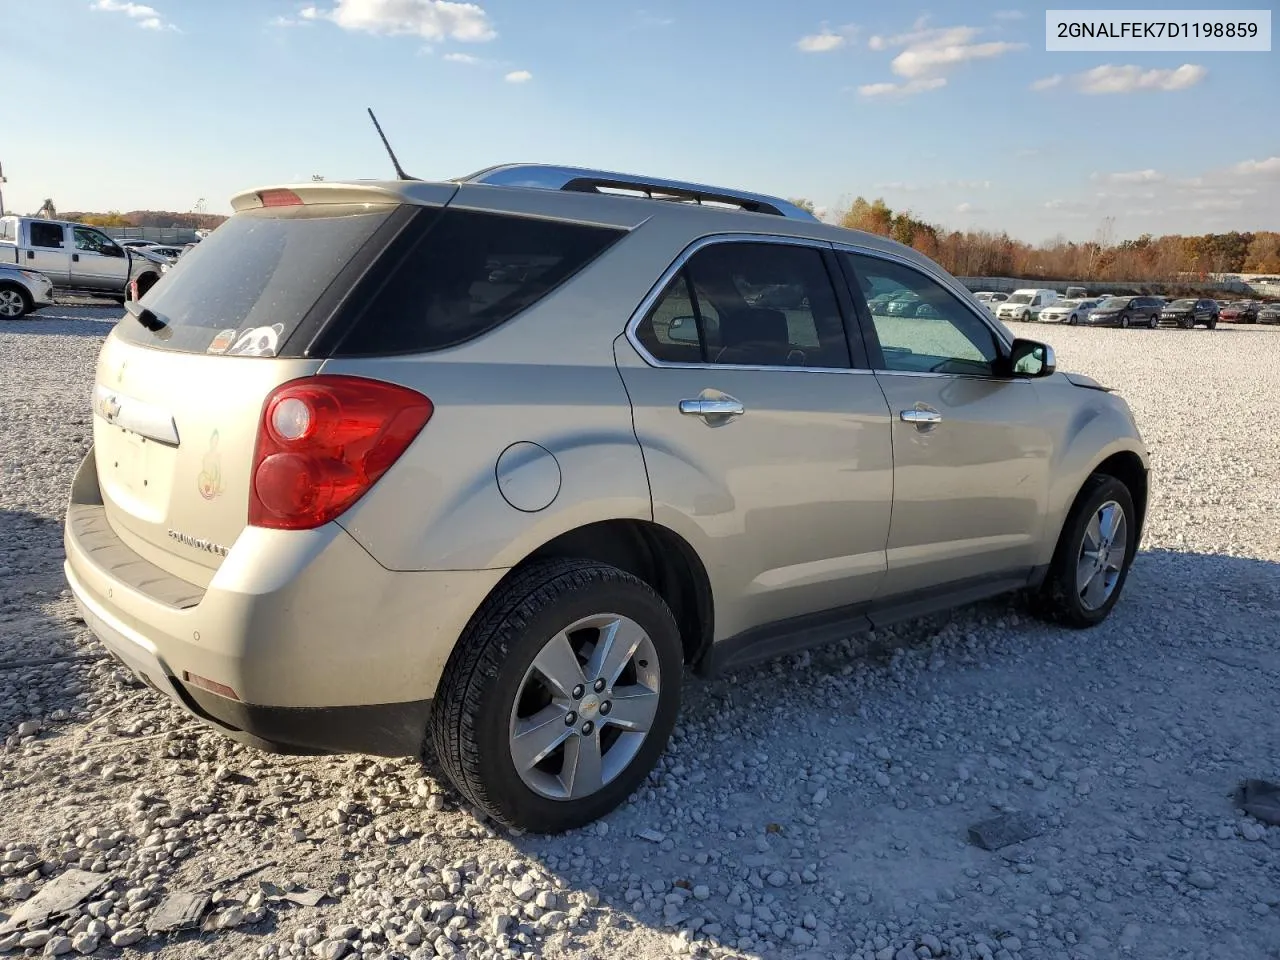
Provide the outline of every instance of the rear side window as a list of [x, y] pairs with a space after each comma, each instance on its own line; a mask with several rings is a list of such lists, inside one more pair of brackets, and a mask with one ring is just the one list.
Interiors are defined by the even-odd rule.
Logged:
[[62, 248], [64, 243], [64, 231], [62, 226], [49, 223], [31, 223], [29, 229], [30, 242], [32, 246], [47, 248]]
[[445, 208], [375, 292], [334, 353], [341, 356], [375, 355], [434, 351], [461, 344], [500, 326], [548, 295], [625, 235], [624, 230], [572, 222]]
[[654, 359], [666, 363], [700, 363], [775, 367], [850, 368], [851, 359], [836, 296], [820, 250], [804, 246], [758, 242], [725, 242], [710, 245], [696, 252], [636, 329], [637, 340]]
[[235, 214], [180, 260], [139, 302], [168, 325], [155, 333], [127, 315], [116, 327], [116, 333], [124, 339], [173, 351], [253, 356], [274, 356], [334, 279], [396, 209], [396, 204], [316, 204], [256, 209]]

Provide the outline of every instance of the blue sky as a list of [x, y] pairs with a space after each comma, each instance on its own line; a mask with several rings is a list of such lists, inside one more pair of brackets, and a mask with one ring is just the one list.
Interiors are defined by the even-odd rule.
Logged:
[[322, 174], [329, 179], [389, 176], [389, 164], [363, 111], [373, 105], [407, 170], [421, 178], [452, 178], [501, 161], [526, 160], [597, 166], [809, 198], [834, 211], [860, 193], [947, 226], [1004, 229], [1020, 239], [1091, 238], [1110, 215], [1115, 235], [1280, 227], [1280, 53], [1046, 53], [1043, 8], [978, 2], [925, 6], [809, 0], [783, 4], [761, 0], [608, 3], [574, 0], [450, 2], [427, 0], [0, 0], [0, 26], [10, 82], [1, 109], [5, 207], [28, 213], [50, 196], [61, 209], [192, 209], [201, 197], [212, 212], [229, 212], [228, 197], [242, 189]]

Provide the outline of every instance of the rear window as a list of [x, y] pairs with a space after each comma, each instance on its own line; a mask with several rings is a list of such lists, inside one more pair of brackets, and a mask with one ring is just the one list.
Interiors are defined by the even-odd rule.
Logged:
[[332, 353], [341, 356], [378, 355], [434, 351], [461, 344], [500, 326], [550, 293], [626, 234], [623, 230], [595, 225], [456, 209], [446, 207], [392, 270]]
[[395, 211], [396, 204], [317, 204], [251, 210], [234, 215], [189, 252], [139, 301], [168, 325], [155, 333], [128, 315], [116, 327], [118, 337], [173, 351], [273, 357], [336, 277]]

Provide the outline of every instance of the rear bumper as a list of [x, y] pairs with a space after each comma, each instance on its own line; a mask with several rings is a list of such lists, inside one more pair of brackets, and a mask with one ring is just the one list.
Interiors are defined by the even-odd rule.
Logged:
[[[401, 756], [417, 754], [440, 675], [465, 624], [505, 571], [392, 572], [380, 566], [336, 523], [314, 531], [270, 531], [247, 527], [206, 589], [187, 585], [147, 564], [113, 534], [103, 505], [72, 503], [65, 532], [65, 574], [85, 621], [105, 646], [134, 672], [194, 716], [248, 743], [314, 752], [354, 752]], [[74, 487], [78, 493], [97, 488], [91, 452]], [[239, 699], [214, 694], [192, 682], [195, 676], [231, 688]]]

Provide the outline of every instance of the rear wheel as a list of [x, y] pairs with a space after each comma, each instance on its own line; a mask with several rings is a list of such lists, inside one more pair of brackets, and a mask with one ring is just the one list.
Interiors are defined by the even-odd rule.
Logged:
[[0, 286], [0, 319], [12, 320], [20, 318], [31, 310], [32, 305], [28, 296], [24, 290], [16, 286]]
[[678, 628], [667, 605], [648, 585], [621, 570], [595, 562], [558, 560], [533, 563], [497, 589], [469, 624], [447, 666], [434, 707], [430, 734], [442, 768], [467, 800], [500, 823], [536, 832], [556, 833], [584, 825], [618, 806], [640, 785], [666, 747], [679, 707], [683, 657]]
[[1033, 606], [1039, 615], [1065, 625], [1080, 628], [1093, 626], [1106, 618], [1119, 598], [1137, 547], [1137, 518], [1130, 490], [1119, 480], [1106, 474], [1094, 474], [1087, 481], [1066, 521], [1044, 584], [1033, 598]]
[[1159, 325], [1159, 314], [1153, 313], [1150, 318], [1148, 323], [1149, 329], [1157, 329]]
[[1215, 330], [1219, 318], [1211, 316], [1207, 321], [1206, 325], [1209, 330]]

